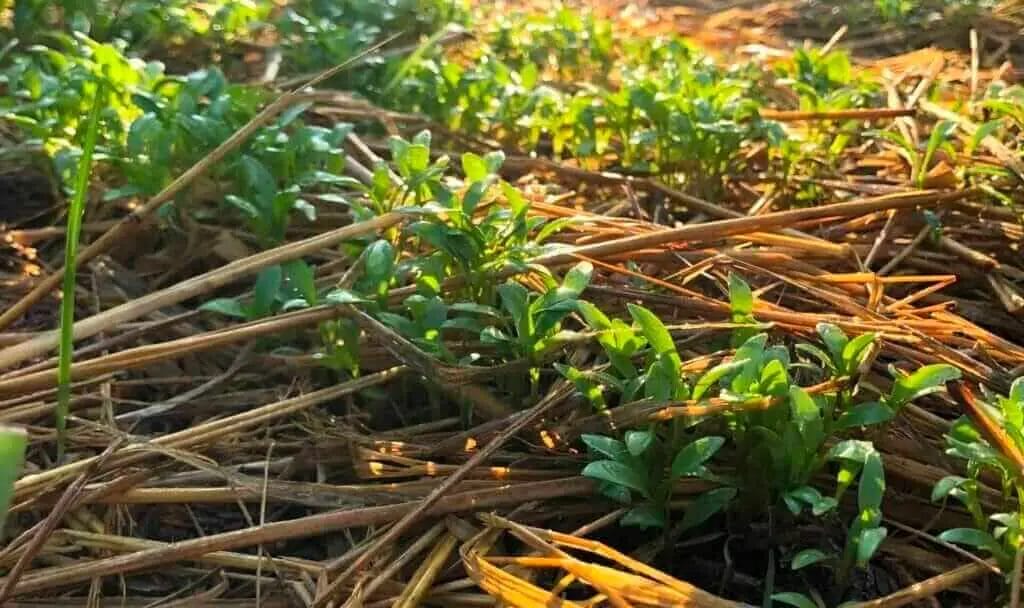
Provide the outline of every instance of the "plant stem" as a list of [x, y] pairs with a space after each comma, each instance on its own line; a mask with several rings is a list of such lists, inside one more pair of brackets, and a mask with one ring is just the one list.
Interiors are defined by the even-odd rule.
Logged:
[[57, 444], [57, 454], [58, 462], [63, 461], [66, 433], [66, 419], [69, 411], [75, 301], [76, 271], [76, 257], [93, 156], [97, 135], [98, 120], [106, 87], [104, 82], [99, 82], [92, 109], [88, 118], [82, 152], [77, 168], [73, 195], [68, 213], [65, 253], [65, 272], [63, 277], [62, 296], [60, 315], [60, 332], [58, 374], [58, 403], [56, 412]]

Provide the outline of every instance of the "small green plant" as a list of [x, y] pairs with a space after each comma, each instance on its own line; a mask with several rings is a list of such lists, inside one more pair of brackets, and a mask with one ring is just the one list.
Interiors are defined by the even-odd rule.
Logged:
[[4, 425], [0, 425], [0, 532], [2, 532], [14, 494], [14, 485], [22, 469], [28, 442], [28, 435], [23, 429]]
[[61, 307], [60, 312], [60, 332], [58, 370], [58, 404], [56, 410], [58, 461], [63, 459], [66, 435], [66, 420], [70, 406], [71, 382], [71, 369], [74, 346], [75, 293], [77, 273], [77, 251], [92, 169], [92, 159], [96, 144], [103, 89], [102, 83], [87, 121], [82, 150], [75, 178], [74, 193], [68, 211]]
[[898, 132], [888, 131], [877, 132], [878, 136], [895, 144], [897, 152], [908, 164], [911, 169], [911, 181], [917, 188], [923, 188], [929, 170], [937, 152], [941, 150], [952, 156], [956, 154], [949, 139], [956, 129], [956, 124], [950, 121], [940, 121], [933, 129], [923, 151], [918, 150], [917, 145]]
[[492, 326], [485, 327], [480, 336], [484, 343], [494, 345], [512, 357], [525, 357], [531, 364], [531, 394], [535, 394], [539, 387], [539, 365], [543, 354], [557, 337], [564, 317], [578, 310], [580, 297], [590, 281], [593, 266], [587, 262], [581, 262], [568, 271], [560, 285], [545, 277], [549, 282], [548, 289], [543, 294], [535, 295], [518, 282], [510, 281], [498, 287], [502, 310], [510, 317], [510, 322], [505, 330]]
[[[705, 477], [710, 475], [705, 465], [726, 442], [721, 436], [703, 436], [673, 451], [672, 444], [661, 439], [655, 430], [625, 432], [625, 441], [601, 435], [583, 435], [581, 438], [594, 454], [603, 458], [590, 462], [581, 473], [600, 482], [602, 494], [631, 508], [619, 522], [624, 525], [643, 527], [667, 528], [670, 520], [670, 503], [675, 482], [685, 477]], [[723, 487], [706, 492], [693, 501], [686, 511], [680, 525], [684, 530], [699, 525], [724, 508], [736, 493], [735, 488]]]
[[[1022, 530], [1024, 515], [1019, 506], [1024, 498], [1024, 483], [1018, 466], [988, 442], [968, 417], [960, 417], [952, 426], [947, 436], [947, 453], [965, 461], [967, 476], [948, 476], [937, 482], [932, 494], [932, 500], [937, 502], [952, 497], [962, 504], [970, 514], [974, 527], [949, 529], [940, 535], [940, 539], [970, 547], [994, 558], [1007, 577], [1012, 576], [1014, 559], [1024, 545]], [[976, 402], [982, 414], [994, 425], [1003, 430], [1016, 449], [1024, 449], [1024, 378], [1018, 378], [1012, 385], [1008, 395], [987, 394], [985, 399]], [[981, 499], [981, 475], [987, 471], [995, 473], [1000, 481], [1006, 511], [987, 515]]]

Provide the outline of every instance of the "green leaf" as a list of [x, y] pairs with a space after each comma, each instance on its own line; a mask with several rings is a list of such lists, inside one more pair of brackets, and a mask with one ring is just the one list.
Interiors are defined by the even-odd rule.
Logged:
[[612, 326], [610, 319], [598, 308], [592, 303], [585, 301], [581, 301], [578, 305], [579, 312], [583, 315], [584, 319], [591, 328], [595, 330], [609, 330]]
[[242, 305], [237, 299], [231, 298], [217, 298], [201, 305], [198, 310], [214, 312], [236, 318], [246, 319], [247, 315]]
[[843, 349], [841, 357], [843, 367], [842, 371], [847, 374], [852, 374], [856, 372], [864, 357], [868, 352], [875, 339], [875, 333], [865, 333], [849, 341]]
[[970, 156], [974, 152], [984, 139], [993, 133], [1000, 127], [1002, 120], [996, 119], [984, 123], [977, 128], [971, 137], [965, 149], [965, 153]]
[[885, 488], [884, 468], [878, 451], [872, 451], [866, 455], [861, 473], [858, 495], [858, 507], [862, 512], [869, 509], [880, 510]]
[[998, 542], [992, 535], [985, 531], [972, 528], [954, 528], [943, 532], [937, 537], [943, 541], [963, 545], [985, 550], [994, 555], [1000, 554], [1002, 550]]
[[648, 503], [633, 508], [626, 512], [619, 521], [620, 525], [637, 527], [642, 528], [665, 528], [666, 522], [664, 511], [656, 506]]
[[649, 366], [647, 370], [644, 385], [644, 393], [646, 398], [659, 402], [673, 401], [682, 388], [682, 382], [678, 369], [679, 364], [677, 359], [672, 356], [658, 356]]
[[794, 592], [782, 592], [773, 594], [770, 598], [775, 602], [779, 602], [783, 604], [797, 608], [820, 608], [815, 602], [808, 597], [802, 594]]
[[277, 182], [273, 175], [262, 162], [252, 156], [244, 155], [239, 161], [243, 182], [248, 190], [253, 194], [258, 206], [268, 210], [278, 191]]
[[695, 400], [699, 400], [707, 391], [712, 386], [719, 380], [734, 371], [744, 366], [750, 359], [733, 359], [733, 360], [719, 364], [706, 372], [698, 381], [694, 386], [692, 397]]
[[4, 425], [0, 425], [0, 533], [2, 531], [14, 493], [14, 484], [21, 472], [28, 441], [27, 433], [23, 429]]
[[628, 309], [634, 321], [638, 324], [651, 346], [659, 355], [670, 354], [676, 354], [675, 344], [670, 334], [662, 322], [653, 312], [639, 305], [627, 304]]
[[649, 431], [627, 431], [625, 438], [625, 443], [630, 454], [634, 456], [639, 456], [645, 453], [653, 444], [655, 440], [655, 436], [653, 432]]
[[738, 317], [749, 317], [753, 311], [753, 295], [750, 287], [740, 276], [734, 273], [730, 273], [728, 278], [729, 284], [729, 292], [730, 304], [734, 322], [742, 321]]
[[285, 277], [289, 286], [296, 292], [302, 296], [311, 306], [317, 304], [317, 294], [314, 276], [314, 272], [311, 266], [301, 260], [293, 260], [283, 265], [284, 269]]
[[325, 303], [336, 305], [362, 303], [369, 301], [349, 290], [339, 288], [331, 291], [324, 296]]
[[586, 477], [612, 483], [635, 490], [644, 496], [648, 496], [647, 480], [640, 472], [621, 462], [610, 460], [602, 460], [588, 463], [581, 474]]
[[462, 154], [461, 161], [463, 171], [468, 181], [473, 182], [484, 180], [488, 175], [489, 171], [486, 163], [483, 158], [476, 154], [471, 152]]
[[961, 375], [960, 370], [948, 364], [930, 364], [922, 367], [911, 374], [897, 379], [892, 389], [888, 402], [890, 406], [897, 408], [917, 398], [943, 389], [946, 382], [959, 379]]
[[795, 385], [790, 387], [789, 394], [790, 407], [793, 418], [799, 423], [805, 423], [811, 421], [820, 419], [821, 415], [820, 409], [818, 405], [810, 395], [801, 387]]
[[938, 481], [934, 487], [931, 496], [931, 502], [938, 502], [947, 498], [950, 493], [959, 488], [969, 480], [959, 476], [946, 476]]
[[873, 527], [862, 531], [857, 546], [857, 564], [861, 567], [865, 567], [887, 535], [887, 529], [884, 527]]
[[760, 392], [765, 395], [778, 396], [784, 395], [788, 392], [789, 386], [789, 377], [784, 364], [779, 359], [772, 359], [761, 369], [760, 388]]
[[520, 338], [530, 337], [533, 333], [528, 304], [528, 291], [520, 284], [511, 281], [499, 286], [498, 290], [503, 307], [511, 316]]
[[682, 530], [691, 529], [703, 523], [717, 513], [725, 509], [737, 494], [736, 488], [728, 487], [723, 487], [703, 493], [694, 500], [688, 507], [680, 524]]
[[632, 494], [629, 488], [617, 484], [606, 482], [602, 482], [599, 491], [600, 494], [618, 503], [625, 505], [632, 504]]
[[836, 424], [837, 429], [843, 429], [855, 427], [868, 426], [888, 421], [896, 415], [889, 406], [879, 402], [867, 402], [858, 405], [843, 413], [840, 417]]
[[709, 460], [725, 443], [724, 437], [718, 436], [707, 436], [698, 439], [680, 449], [673, 460], [671, 468], [672, 478], [699, 474], [703, 469], [703, 464]]
[[390, 280], [394, 266], [394, 261], [395, 255], [394, 250], [390, 242], [384, 239], [380, 239], [371, 244], [366, 250], [365, 265], [366, 275], [375, 283], [385, 282]]
[[818, 549], [804, 549], [792, 558], [791, 565], [791, 569], [798, 570], [803, 568], [829, 559], [829, 555]]
[[255, 318], [263, 317], [272, 311], [274, 302], [280, 290], [283, 279], [283, 271], [280, 265], [263, 269], [257, 277], [253, 290], [253, 299], [250, 308], [251, 316]]
[[839, 459], [852, 461], [858, 463], [864, 463], [867, 456], [875, 451], [874, 447], [871, 442], [853, 439], [842, 441], [835, 445], [830, 451], [828, 455], [829, 459]]
[[843, 360], [843, 353], [845, 348], [848, 343], [848, 339], [845, 333], [842, 329], [835, 325], [827, 323], [819, 323], [815, 328], [825, 344], [831, 356], [833, 363], [838, 366]]
[[588, 262], [580, 262], [568, 271], [560, 289], [558, 295], [563, 298], [578, 298], [586, 288], [590, 281], [593, 269], [593, 266]]

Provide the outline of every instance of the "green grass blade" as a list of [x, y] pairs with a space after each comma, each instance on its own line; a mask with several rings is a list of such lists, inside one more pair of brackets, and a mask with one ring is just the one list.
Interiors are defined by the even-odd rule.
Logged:
[[23, 429], [6, 426], [0, 426], [0, 533], [2, 531], [13, 495], [14, 484], [21, 470], [27, 445], [27, 435]]
[[69, 411], [75, 299], [76, 271], [76, 257], [94, 150], [97, 137], [99, 117], [103, 104], [105, 85], [100, 82], [87, 123], [85, 139], [75, 178], [74, 193], [68, 213], [63, 283], [60, 316], [60, 333], [58, 375], [58, 404], [56, 412], [56, 425], [58, 436], [58, 461], [63, 459], [67, 415]]

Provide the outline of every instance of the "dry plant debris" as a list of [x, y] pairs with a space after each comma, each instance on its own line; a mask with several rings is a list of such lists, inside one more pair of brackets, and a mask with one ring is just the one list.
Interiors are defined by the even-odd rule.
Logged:
[[[7, 606], [624, 607], [1021, 606], [1024, 498], [1024, 87], [1017, 83], [1023, 19], [1019, 2], [921, 0], [737, 2], [403, 2], [13, 1], [0, 12], [0, 257], [0, 503], [9, 500], [0, 556], [0, 604]], [[67, 216], [93, 107], [100, 125], [82, 223], [74, 293], [61, 293]], [[60, 299], [74, 298], [73, 352], [60, 353]], [[61, 421], [57, 366], [71, 354], [69, 414]]]

